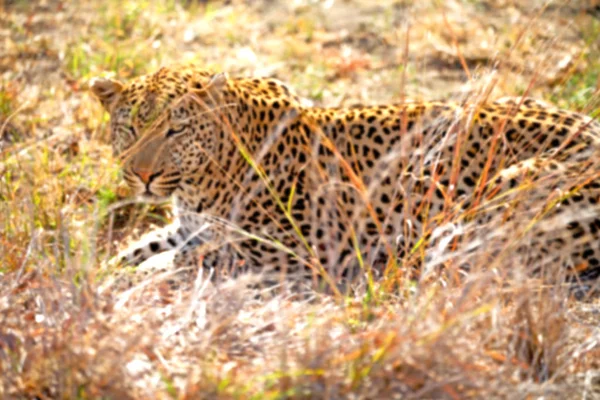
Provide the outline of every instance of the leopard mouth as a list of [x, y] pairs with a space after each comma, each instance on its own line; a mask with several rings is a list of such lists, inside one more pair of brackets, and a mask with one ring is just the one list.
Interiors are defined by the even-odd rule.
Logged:
[[126, 182], [134, 196], [149, 200], [156, 201], [167, 199], [181, 186], [179, 184], [181, 180], [180, 178], [176, 180], [172, 179], [167, 182], [150, 182], [145, 185], [139, 182], [131, 182], [126, 179]]
[[166, 182], [153, 182], [146, 185], [143, 190], [142, 195], [146, 197], [153, 198], [167, 198], [171, 196], [179, 186], [179, 182], [181, 181], [181, 177], [177, 179], [172, 179]]

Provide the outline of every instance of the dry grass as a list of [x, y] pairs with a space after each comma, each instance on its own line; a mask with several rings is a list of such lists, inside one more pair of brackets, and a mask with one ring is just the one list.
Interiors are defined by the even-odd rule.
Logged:
[[521, 273], [517, 260], [506, 254], [501, 266], [512, 265], [510, 276], [480, 263], [465, 280], [425, 277], [418, 283], [402, 283], [392, 291], [387, 283], [377, 284], [373, 291], [340, 298], [316, 295], [303, 301], [279, 295], [260, 299], [240, 282], [227, 282], [218, 292], [199, 281], [193, 291], [171, 294], [158, 287], [139, 293], [99, 292], [103, 263], [115, 250], [116, 244], [150, 224], [164, 224], [170, 211], [167, 206], [132, 204], [117, 208], [113, 206], [128, 193], [119, 184], [118, 169], [107, 144], [107, 116], [85, 90], [89, 78], [110, 72], [123, 79], [153, 70], [164, 62], [191, 60], [232, 73], [277, 76], [318, 104], [346, 105], [358, 102], [381, 102], [401, 98], [457, 98], [491, 92], [491, 97], [526, 93], [595, 116], [599, 115], [600, 23], [595, 0], [539, 6], [509, 1], [426, 2], [361, 0], [276, 2], [129, 1], [3, 1], [0, 16], [0, 224], [0, 398], [470, 398], [600, 398], [600, 335], [597, 303], [572, 301], [566, 287], [549, 285]]

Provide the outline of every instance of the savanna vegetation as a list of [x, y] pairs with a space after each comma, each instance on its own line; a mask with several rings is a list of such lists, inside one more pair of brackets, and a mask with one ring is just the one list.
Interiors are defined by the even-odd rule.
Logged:
[[381, 398], [521, 398], [600, 399], [600, 305], [591, 294], [575, 296], [566, 284], [548, 285], [530, 274], [516, 274], [510, 279], [482, 264], [465, 278], [455, 280], [433, 276], [339, 296], [319, 294], [300, 299], [285, 295], [259, 296], [236, 280], [225, 282], [217, 292], [201, 282], [193, 290], [169, 295], [159, 287], [144, 294], [99, 289], [111, 271], [106, 262], [126, 241], [151, 225], [163, 225], [170, 219], [170, 205], [132, 202], [110, 150], [108, 116], [87, 90], [91, 77], [110, 76], [124, 81], [169, 63], [190, 61], [233, 75], [272, 76], [290, 84], [301, 96], [318, 105], [339, 106], [397, 101], [401, 99], [464, 99], [470, 96], [528, 96], [600, 118], [600, 3], [594, 0], [568, 1], [455, 0], [441, 1], [380, 0], [259, 0], [255, 1], [145, 0], [0, 0], [0, 398], [54, 399], [199, 398], [279, 399], [288, 398], [372, 399]]

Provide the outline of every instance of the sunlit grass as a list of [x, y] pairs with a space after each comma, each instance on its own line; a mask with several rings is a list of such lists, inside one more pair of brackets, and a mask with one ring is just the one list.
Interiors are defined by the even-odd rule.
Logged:
[[575, 62], [568, 75], [560, 81], [553, 91], [551, 99], [562, 107], [583, 110], [594, 117], [600, 117], [600, 43], [597, 38], [600, 37], [600, 20], [594, 19], [589, 23], [589, 27], [586, 31], [584, 37], [586, 47]]

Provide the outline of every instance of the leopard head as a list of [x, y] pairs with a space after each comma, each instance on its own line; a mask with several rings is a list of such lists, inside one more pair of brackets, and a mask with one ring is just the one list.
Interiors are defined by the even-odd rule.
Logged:
[[199, 167], [208, 162], [216, 146], [216, 125], [221, 124], [218, 110], [227, 81], [225, 74], [216, 74], [193, 67], [163, 67], [154, 74], [138, 77], [125, 84], [112, 79], [96, 78], [90, 83], [90, 89], [110, 115], [111, 142], [114, 154], [122, 161], [123, 177], [135, 194], [161, 198], [167, 197], [175, 191], [182, 180], [198, 173]]

